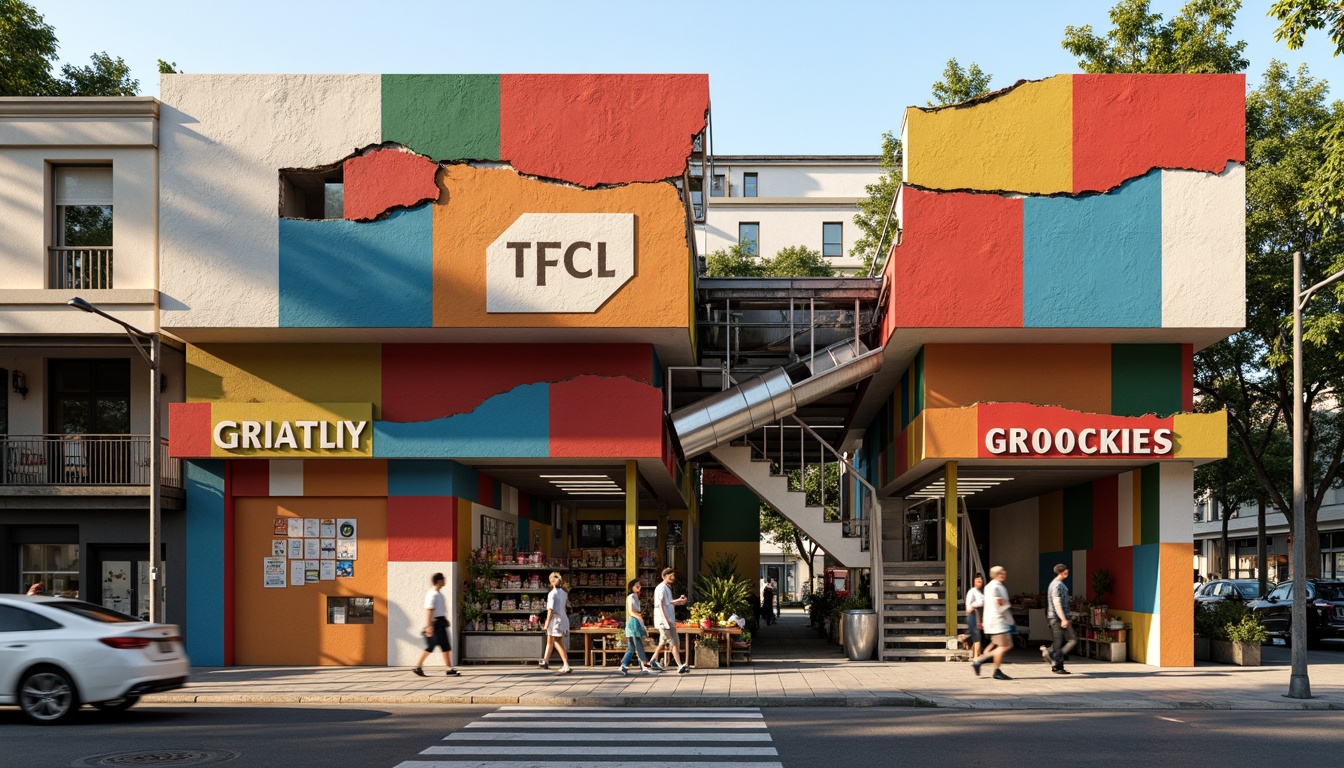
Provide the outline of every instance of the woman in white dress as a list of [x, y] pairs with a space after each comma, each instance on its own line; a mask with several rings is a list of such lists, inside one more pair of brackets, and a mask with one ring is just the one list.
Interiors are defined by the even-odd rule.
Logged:
[[569, 630], [569, 624], [567, 608], [567, 593], [563, 588], [563, 580], [560, 572], [552, 572], [548, 578], [552, 588], [547, 597], [547, 614], [545, 622], [546, 643], [543, 657], [538, 663], [540, 668], [549, 669], [550, 658], [553, 650], [559, 654], [563, 666], [556, 674], [568, 674], [572, 671], [568, 662], [568, 653], [565, 643]]

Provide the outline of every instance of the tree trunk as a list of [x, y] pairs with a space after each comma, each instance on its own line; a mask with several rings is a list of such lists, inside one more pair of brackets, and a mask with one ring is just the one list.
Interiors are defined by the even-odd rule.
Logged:
[[1266, 533], [1266, 501], [1262, 496], [1258, 501], [1257, 536], [1257, 574], [1259, 582], [1259, 593], [1262, 598], [1268, 594], [1268, 573]]
[[1307, 517], [1304, 535], [1307, 537], [1305, 541], [1306, 559], [1304, 566], [1304, 571], [1306, 578], [1319, 578], [1321, 570], [1321, 558], [1319, 528], [1316, 514], [1312, 514]]

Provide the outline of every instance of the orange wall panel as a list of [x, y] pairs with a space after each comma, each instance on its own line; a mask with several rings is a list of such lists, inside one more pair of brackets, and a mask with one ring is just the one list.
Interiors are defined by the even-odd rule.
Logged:
[[1194, 666], [1193, 592], [1190, 586], [1192, 567], [1191, 545], [1187, 543], [1161, 543], [1159, 558], [1159, 612], [1161, 617], [1160, 632], [1161, 641], [1160, 662], [1162, 666]]
[[303, 465], [304, 496], [337, 496], [360, 497], [373, 496], [384, 497], [388, 495], [387, 460], [369, 459], [353, 462], [306, 460]]
[[925, 408], [959, 407], [979, 402], [1022, 402], [1040, 405], [1057, 405], [1082, 412], [1109, 413], [1111, 409], [1111, 345], [953, 344], [931, 344], [924, 347]]
[[[384, 666], [387, 662], [387, 566], [386, 499], [377, 498], [240, 498], [235, 500], [234, 589], [235, 664], [241, 665], [347, 666], [356, 665]], [[358, 557], [352, 577], [276, 589], [263, 587], [263, 559], [271, 555], [274, 517], [357, 518]], [[326, 596], [374, 597], [374, 623], [368, 624], [327, 625], [326, 620]]]
[[[451, 164], [442, 169], [440, 177], [447, 194], [447, 203], [433, 207], [433, 324], [437, 327], [525, 327], [690, 328], [688, 296], [692, 285], [686, 267], [689, 257], [685, 228], [685, 210], [673, 185], [664, 183], [638, 183], [607, 189], [588, 190], [530, 179], [508, 169], [483, 169]], [[489, 246], [523, 213], [634, 213], [636, 221], [635, 276], [594, 313], [486, 313], [486, 253]]]

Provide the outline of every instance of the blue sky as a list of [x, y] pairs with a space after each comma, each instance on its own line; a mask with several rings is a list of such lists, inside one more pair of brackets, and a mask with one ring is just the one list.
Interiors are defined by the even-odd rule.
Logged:
[[[380, 2], [333, 0], [233, 0], [205, 3], [182, 0], [28, 0], [55, 26], [64, 59], [83, 63], [91, 52], [104, 50], [127, 59], [147, 95], [158, 95], [156, 59], [165, 58], [190, 73], [315, 72], [706, 72], [710, 74], [715, 151], [724, 154], [875, 154], [883, 130], [898, 130], [905, 105], [925, 103], [948, 58], [977, 63], [993, 75], [993, 88], [1076, 69], [1076, 62], [1059, 45], [1066, 24], [1108, 28], [1109, 0], [917, 0], [804, 2], [607, 0]], [[1312, 33], [1304, 50], [1291, 51], [1273, 40], [1274, 23], [1264, 15], [1271, 0], [1248, 0], [1239, 15], [1237, 35], [1248, 42], [1248, 81], [1254, 87], [1271, 58], [1309, 65], [1313, 75], [1335, 84], [1334, 97], [1344, 98], [1344, 57], [1331, 57], [1332, 46], [1321, 32]], [[1154, 0], [1153, 8], [1170, 19], [1184, 3], [1179, 0]]]

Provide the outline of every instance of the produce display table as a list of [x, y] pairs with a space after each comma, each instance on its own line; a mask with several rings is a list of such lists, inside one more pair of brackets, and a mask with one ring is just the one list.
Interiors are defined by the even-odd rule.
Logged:
[[[725, 655], [725, 666], [731, 666], [731, 642], [733, 637], [742, 635], [742, 629], [737, 627], [717, 627], [706, 630], [698, 626], [678, 625], [677, 631], [683, 642], [682, 652], [684, 661], [689, 665], [692, 661], [691, 650], [693, 636], [708, 634], [720, 635], [720, 649]], [[592, 644], [593, 637], [615, 637], [624, 633], [624, 626], [616, 627], [582, 627], [570, 630], [572, 634], [581, 634], [584, 639], [584, 665], [594, 667], [594, 652]], [[650, 638], [656, 638], [657, 630], [650, 627]]]

